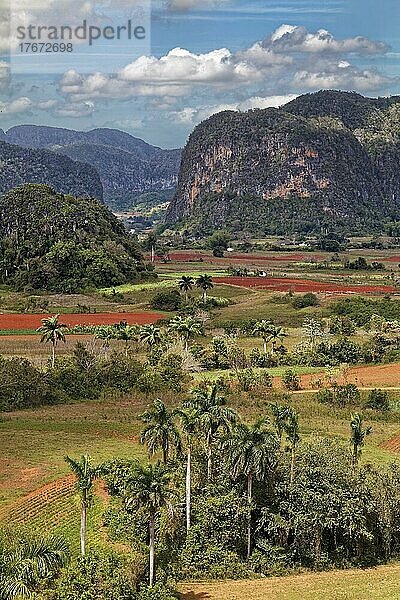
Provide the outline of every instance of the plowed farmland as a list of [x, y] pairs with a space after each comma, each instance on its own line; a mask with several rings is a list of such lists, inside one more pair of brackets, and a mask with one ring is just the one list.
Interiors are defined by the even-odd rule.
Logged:
[[287, 292], [291, 291], [295, 292], [304, 293], [311, 292], [315, 293], [348, 294], [380, 294], [395, 293], [399, 291], [395, 286], [373, 285], [353, 285], [339, 284], [300, 279], [288, 278], [240, 277], [215, 277], [213, 283], [231, 285], [251, 289], [266, 290]]
[[[151, 324], [164, 317], [163, 313], [127, 313], [123, 313], [104, 313], [82, 314], [69, 314], [61, 315], [60, 321], [69, 326], [82, 325], [111, 325], [125, 320], [129, 325], [138, 324]], [[48, 315], [40, 314], [0, 314], [0, 330], [34, 330], [42, 325], [42, 319]]]

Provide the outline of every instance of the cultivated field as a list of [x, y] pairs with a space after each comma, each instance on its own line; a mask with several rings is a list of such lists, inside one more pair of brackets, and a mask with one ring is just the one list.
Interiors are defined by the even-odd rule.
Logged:
[[261, 580], [217, 582], [181, 585], [181, 600], [305, 600], [397, 600], [400, 596], [400, 565], [391, 565], [363, 571], [359, 570], [337, 571], [325, 573], [315, 573], [279, 578], [275, 577]]

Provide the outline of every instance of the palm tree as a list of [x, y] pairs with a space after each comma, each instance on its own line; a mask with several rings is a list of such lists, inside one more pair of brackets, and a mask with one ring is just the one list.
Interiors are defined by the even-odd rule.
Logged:
[[372, 427], [363, 428], [363, 423], [361, 415], [357, 413], [352, 414], [350, 425], [351, 427], [351, 434], [350, 443], [352, 447], [352, 461], [353, 471], [355, 471], [357, 467], [359, 459], [361, 455], [361, 448], [364, 446], [365, 438], [372, 433]]
[[176, 411], [169, 411], [164, 403], [160, 399], [156, 399], [153, 404], [152, 408], [141, 415], [142, 420], [147, 424], [141, 435], [141, 444], [147, 444], [149, 455], [152, 456], [161, 448], [163, 455], [163, 461], [165, 465], [169, 458], [170, 447], [174, 445], [178, 453], [182, 447], [179, 433], [175, 423]]
[[102, 346], [106, 355], [110, 346], [110, 341], [115, 338], [115, 331], [114, 327], [107, 325], [96, 328], [96, 333], [95, 335], [96, 339], [102, 340]]
[[83, 455], [79, 461], [70, 458], [66, 455], [65, 460], [69, 465], [71, 469], [77, 478], [76, 486], [80, 496], [81, 504], [81, 525], [80, 534], [81, 552], [82, 556], [85, 556], [86, 550], [86, 533], [87, 511], [91, 505], [93, 500], [93, 483], [100, 473], [100, 468], [92, 466], [90, 457], [87, 455]]
[[207, 291], [213, 288], [214, 286], [213, 282], [212, 281], [212, 277], [206, 274], [199, 276], [196, 281], [196, 286], [202, 289], [203, 291], [203, 300], [204, 304], [206, 303], [207, 299]]
[[131, 326], [126, 324], [119, 327], [116, 334], [117, 339], [125, 341], [125, 356], [128, 356], [128, 343], [136, 338], [138, 331], [138, 326]]
[[281, 444], [283, 432], [285, 431], [285, 427], [287, 422], [289, 407], [283, 405], [273, 404], [271, 403], [269, 406], [273, 416], [275, 429], [278, 439]]
[[64, 539], [55, 536], [43, 537], [25, 537], [11, 535], [11, 537], [7, 536], [0, 542], [0, 600], [18, 600], [34, 598], [35, 589], [45, 580], [55, 576], [61, 567], [67, 563], [68, 557], [68, 547]]
[[187, 303], [188, 301], [188, 292], [192, 290], [194, 283], [195, 283], [193, 278], [189, 276], [182, 276], [178, 283], [180, 290], [184, 292], [185, 294], [185, 299]]
[[267, 344], [271, 337], [271, 331], [274, 326], [271, 321], [261, 320], [255, 324], [253, 331], [253, 335], [261, 337], [263, 339], [264, 349], [264, 354], [268, 353], [267, 352]]
[[50, 342], [52, 345], [52, 369], [55, 365], [55, 349], [59, 341], [63, 341], [65, 344], [65, 335], [63, 330], [68, 326], [59, 322], [60, 315], [58, 314], [54, 316], [42, 319], [42, 326], [37, 329], [37, 332], [42, 334], [41, 343], [46, 342]]
[[147, 514], [149, 525], [149, 583], [152, 588], [154, 583], [155, 569], [155, 525], [156, 519], [162, 508], [166, 507], [171, 515], [173, 511], [173, 506], [171, 501], [174, 497], [175, 493], [170, 484], [171, 477], [165, 466], [159, 462], [155, 464], [150, 464], [144, 467], [138, 461], [132, 472], [128, 477], [126, 483], [126, 488], [125, 503], [128, 508], [133, 507], [137, 509], [143, 509]]
[[199, 424], [199, 415], [195, 410], [187, 409], [176, 411], [181, 421], [181, 429], [185, 439], [186, 443], [187, 460], [186, 465], [185, 499], [186, 503], [186, 523], [187, 531], [188, 533], [191, 525], [191, 458], [193, 441], [198, 430]]
[[192, 338], [202, 334], [202, 326], [199, 321], [192, 317], [185, 317], [177, 316], [169, 321], [169, 330], [177, 333], [181, 338], [185, 348], [186, 353], [188, 351], [188, 347], [189, 341]]
[[315, 319], [311, 318], [306, 318], [303, 324], [303, 331], [305, 335], [308, 339], [312, 350], [314, 350], [316, 345], [317, 339], [324, 336], [323, 328], [320, 322]]
[[161, 330], [153, 324], [145, 325], [140, 328], [139, 336], [141, 341], [146, 344], [151, 348], [160, 344], [162, 339]]
[[226, 406], [226, 398], [217, 395], [217, 386], [214, 385], [211, 390], [198, 388], [194, 390], [191, 398], [185, 403], [184, 407], [194, 410], [197, 414], [200, 429], [204, 432], [206, 440], [207, 460], [207, 476], [209, 482], [212, 478], [212, 449], [215, 436], [220, 431], [227, 433], [238, 420], [238, 416], [234, 410]]
[[263, 481], [269, 471], [273, 470], [275, 463], [275, 453], [278, 447], [278, 441], [276, 435], [268, 429], [268, 419], [260, 419], [252, 425], [240, 424], [233, 430], [232, 434], [225, 439], [223, 446], [229, 451], [230, 457], [232, 477], [236, 479], [243, 474], [247, 479], [248, 524], [247, 535], [247, 557], [250, 558], [252, 547], [252, 519], [253, 485], [254, 480]]
[[287, 337], [288, 334], [286, 333], [282, 327], [278, 327], [272, 324], [271, 325], [269, 335], [269, 339], [272, 343], [272, 354], [274, 354], [276, 346], [277, 341]]
[[299, 442], [300, 441], [298, 416], [296, 412], [291, 407], [287, 407], [286, 418], [284, 425], [284, 429], [286, 436], [286, 438], [290, 445], [291, 458], [290, 477], [290, 484], [292, 485], [294, 481], [294, 473], [295, 465], [296, 449]]

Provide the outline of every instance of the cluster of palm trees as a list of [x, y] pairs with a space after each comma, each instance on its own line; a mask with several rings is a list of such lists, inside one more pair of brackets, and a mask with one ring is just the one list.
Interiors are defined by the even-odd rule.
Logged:
[[[291, 482], [294, 476], [295, 453], [299, 439], [297, 415], [291, 407], [281, 407], [274, 405], [271, 422], [268, 418], [261, 419], [252, 424], [245, 424], [233, 409], [227, 406], [226, 398], [219, 394], [216, 386], [208, 387], [201, 386], [193, 390], [189, 398], [179, 408], [169, 409], [160, 398], [141, 416], [145, 426], [141, 435], [141, 443], [146, 445], [151, 459], [160, 452], [163, 460], [144, 465], [137, 461], [123, 483], [125, 492], [124, 503], [127, 508], [140, 508], [146, 512], [149, 524], [150, 572], [149, 584], [153, 586], [155, 569], [155, 523], [161, 509], [166, 508], [172, 513], [174, 501], [178, 496], [179, 485], [174, 479], [175, 461], [185, 458], [185, 480], [186, 530], [190, 530], [192, 518], [191, 496], [192, 492], [192, 458], [194, 447], [204, 453], [207, 465], [206, 482], [212, 483], [214, 476], [214, 453], [219, 449], [229, 462], [232, 479], [247, 478], [247, 501], [249, 509], [247, 540], [248, 557], [252, 550], [252, 530], [253, 484], [254, 480], [262, 481], [274, 467], [276, 452], [280, 445], [284, 432], [292, 450]], [[85, 555], [86, 517], [92, 499], [92, 491], [94, 480], [102, 474], [101, 468], [93, 466], [88, 456], [83, 456], [79, 462], [66, 457], [67, 462], [77, 477], [77, 486], [81, 500], [81, 553]]]
[[261, 337], [263, 341], [264, 354], [268, 353], [267, 352], [268, 343], [271, 342], [271, 354], [275, 354], [276, 346], [277, 342], [287, 337], [287, 334], [282, 327], [277, 326], [269, 320], [261, 320], [256, 323], [253, 329], [253, 335], [256, 336]]
[[182, 276], [178, 283], [180, 290], [184, 292], [186, 303], [189, 299], [189, 293], [193, 288], [195, 286], [201, 289], [203, 293], [203, 301], [205, 305], [207, 301], [207, 295], [208, 291], [214, 287], [211, 275], [204, 274], [199, 276], [196, 280], [190, 276]]
[[[178, 408], [169, 408], [158, 398], [141, 417], [145, 425], [140, 438], [141, 443], [146, 445], [151, 462], [147, 465], [134, 460], [129, 471], [121, 482], [124, 493], [123, 503], [127, 509], [139, 509], [147, 515], [149, 536], [149, 585], [153, 586], [155, 579], [155, 535], [157, 519], [165, 508], [170, 516], [174, 513], [174, 507], [179, 504], [180, 487], [178, 463], [183, 459], [185, 466], [185, 514], [186, 530], [189, 534], [192, 522], [192, 478], [193, 456], [200, 460], [197, 465], [201, 470], [202, 456], [206, 459], [207, 467], [203, 477], [206, 484], [212, 484], [221, 469], [215, 470], [214, 457], [217, 452], [228, 468], [233, 481], [242, 479], [246, 482], [247, 522], [247, 558], [251, 557], [253, 545], [253, 516], [255, 507], [253, 491], [254, 483], [266, 481], [273, 473], [277, 465], [277, 454], [283, 443], [290, 456], [288, 478], [290, 487], [295, 483], [297, 450], [300, 440], [298, 413], [289, 405], [269, 404], [271, 417], [261, 418], [252, 423], [245, 423], [236, 411], [227, 405], [226, 398], [219, 393], [217, 386], [208, 387], [200, 386], [192, 390], [191, 395]], [[93, 498], [93, 484], [96, 479], [104, 474], [103, 468], [94, 466], [88, 456], [83, 456], [79, 462], [67, 457], [67, 461], [77, 478], [77, 487], [81, 500], [81, 553], [85, 556], [86, 517]], [[362, 417], [358, 414], [353, 414], [350, 425], [351, 433], [350, 441], [353, 457], [353, 470], [356, 469], [364, 442], [371, 429], [363, 427]], [[162, 460], [152, 461], [157, 454], [161, 454]]]

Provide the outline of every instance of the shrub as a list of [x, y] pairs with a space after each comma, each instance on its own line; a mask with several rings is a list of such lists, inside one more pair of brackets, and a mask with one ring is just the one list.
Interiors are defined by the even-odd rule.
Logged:
[[1, 382], [0, 391], [0, 411], [8, 411], [58, 403], [68, 400], [61, 390], [51, 384], [51, 380], [43, 373], [37, 369], [27, 360], [19, 358], [6, 359], [0, 358], [0, 378]]
[[172, 290], [168, 291], [162, 291], [158, 293], [152, 298], [151, 303], [151, 307], [156, 310], [175, 311], [180, 309], [182, 305], [182, 297], [178, 290]]
[[370, 409], [386, 411], [390, 409], [390, 405], [389, 396], [388, 392], [380, 389], [375, 389], [370, 392], [367, 400], [364, 404], [364, 408], [368, 408]]
[[136, 600], [137, 573], [132, 557], [123, 556], [111, 551], [101, 552], [96, 551], [89, 554], [85, 557], [81, 557], [72, 562], [64, 571], [57, 584], [53, 598], [55, 600]]
[[310, 293], [305, 293], [307, 294], [295, 296], [292, 302], [293, 307], [296, 309], [302, 309], [308, 307], [318, 306], [320, 302], [316, 294]]
[[325, 388], [318, 391], [315, 398], [322, 403], [327, 403], [343, 407], [350, 404], [354, 404], [360, 401], [360, 392], [355, 384], [338, 385], [336, 384], [330, 389]]
[[300, 380], [298, 375], [293, 371], [289, 369], [283, 374], [282, 381], [287, 390], [293, 391], [297, 391], [301, 389]]

